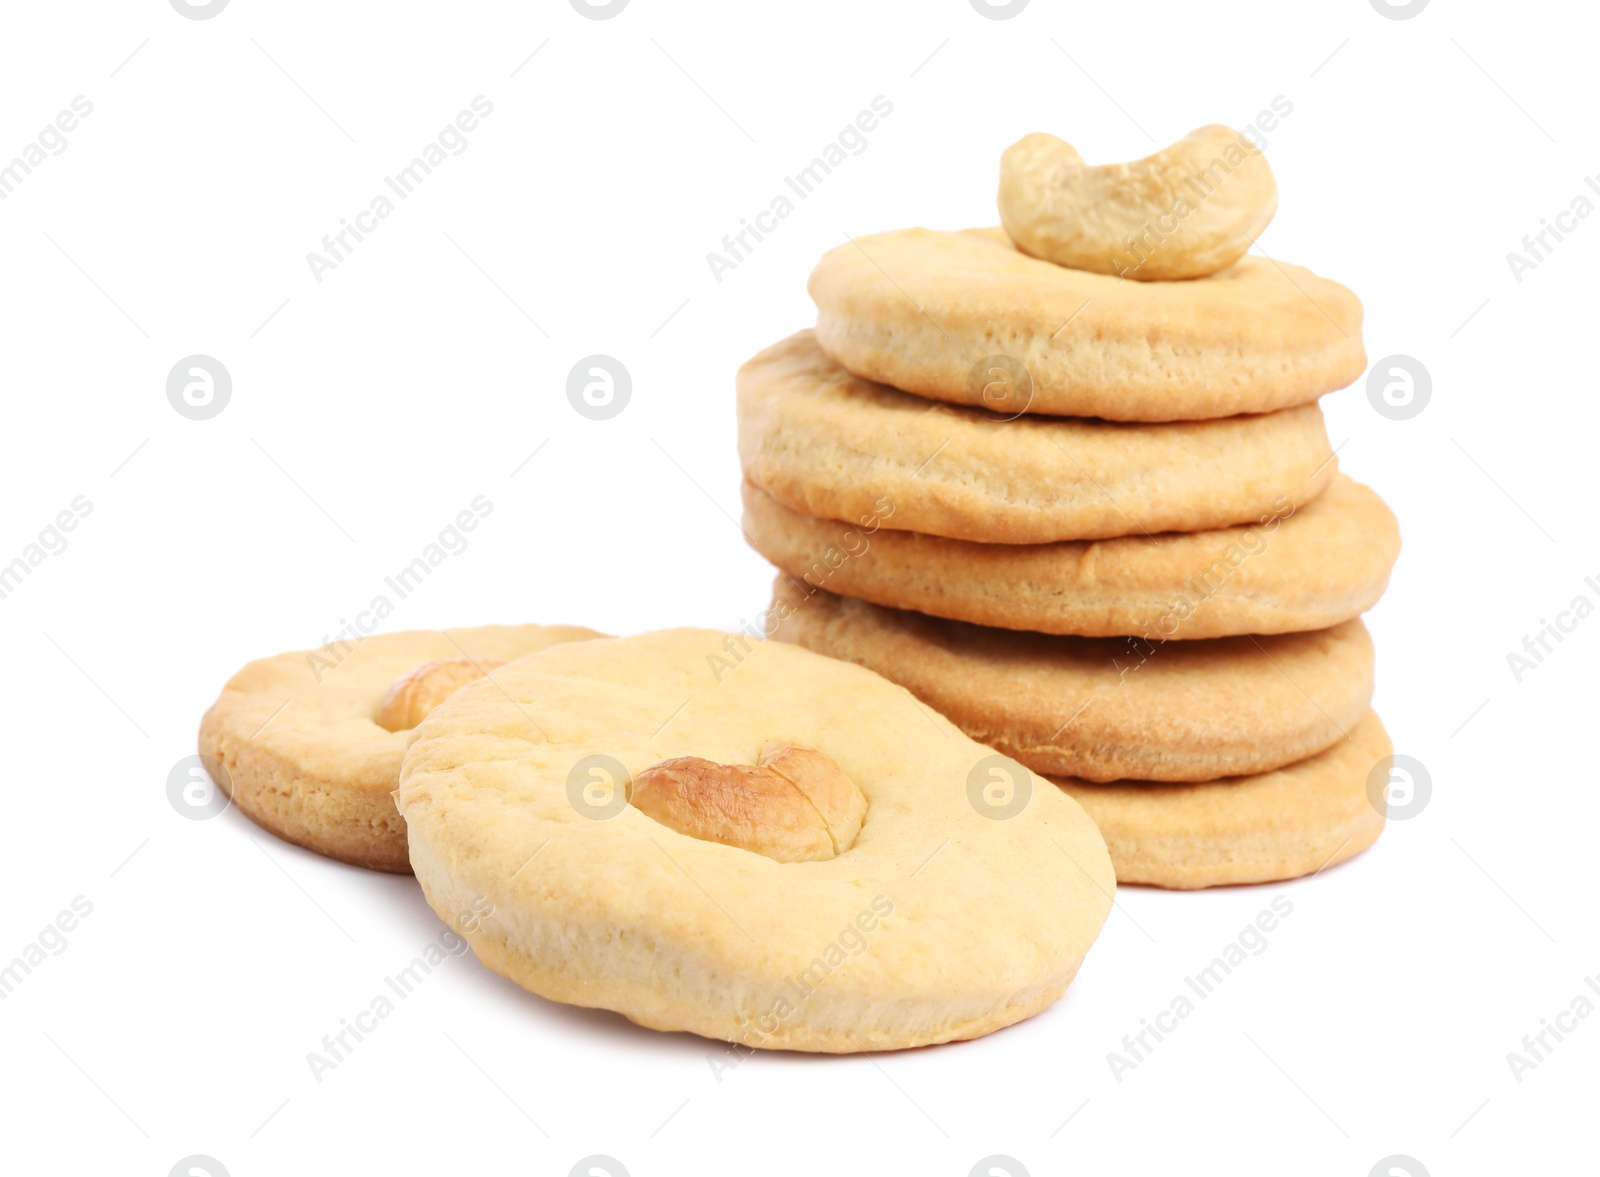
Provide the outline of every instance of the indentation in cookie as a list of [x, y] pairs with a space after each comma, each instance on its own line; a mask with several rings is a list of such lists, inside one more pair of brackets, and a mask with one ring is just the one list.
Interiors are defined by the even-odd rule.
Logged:
[[391, 732], [407, 731], [417, 726], [440, 704], [462, 686], [485, 677], [487, 673], [504, 663], [498, 660], [461, 657], [426, 662], [414, 667], [394, 681], [384, 698], [374, 719], [378, 725]]
[[749, 850], [781, 862], [824, 861], [848, 850], [859, 833], [867, 808], [866, 797], [834, 760], [816, 751], [786, 743], [768, 744], [756, 765], [729, 765], [691, 756], [668, 759], [633, 775], [630, 804], [655, 820], [685, 835]]

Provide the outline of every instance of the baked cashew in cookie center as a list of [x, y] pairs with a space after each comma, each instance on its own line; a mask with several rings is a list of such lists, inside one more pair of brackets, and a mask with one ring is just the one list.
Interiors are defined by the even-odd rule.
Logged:
[[868, 806], [864, 794], [833, 760], [818, 752], [790, 744], [771, 744], [764, 750], [757, 765], [725, 765], [693, 756], [669, 759], [633, 775], [630, 803], [648, 816], [682, 834], [749, 850], [781, 862], [824, 861], [848, 850], [857, 837]]
[[391, 685], [374, 718], [376, 723], [390, 732], [405, 731], [416, 727], [438, 706], [462, 686], [482, 678], [491, 670], [503, 665], [502, 661], [461, 657], [422, 663], [403, 674]]
[[1277, 205], [1277, 185], [1262, 151], [1240, 132], [1218, 124], [1199, 128], [1162, 151], [1133, 162], [1088, 166], [1070, 144], [1047, 133], [1028, 134], [1003, 153], [998, 204], [1004, 230], [1024, 253], [1068, 267], [1146, 281], [1198, 278], [1223, 270], [1243, 256], [1274, 215]]

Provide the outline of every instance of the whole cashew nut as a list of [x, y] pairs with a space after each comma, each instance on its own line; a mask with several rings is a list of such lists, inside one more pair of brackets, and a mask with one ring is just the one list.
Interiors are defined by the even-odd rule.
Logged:
[[1029, 134], [1008, 148], [1002, 158], [998, 209], [1006, 232], [1021, 251], [1064, 266], [1148, 281], [1195, 278], [1215, 273], [1239, 260], [1277, 210], [1277, 185], [1263, 153], [1238, 131], [1217, 124], [1197, 129], [1166, 149], [1134, 162], [1087, 167], [1071, 145], [1047, 133]]
[[814, 750], [783, 743], [767, 746], [756, 765], [727, 765], [688, 755], [664, 761], [633, 775], [629, 802], [645, 815], [684, 834], [760, 853], [779, 862], [823, 861], [838, 856], [853, 845], [869, 806], [863, 793], [834, 760]]

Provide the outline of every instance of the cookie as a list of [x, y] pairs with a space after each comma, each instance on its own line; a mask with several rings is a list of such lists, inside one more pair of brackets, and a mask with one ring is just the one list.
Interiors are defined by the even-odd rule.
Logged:
[[1153, 641], [1324, 629], [1361, 614], [1381, 597], [1400, 546], [1395, 517], [1374, 492], [1340, 473], [1325, 493], [1303, 508], [1253, 524], [1208, 531], [1028, 545], [984, 544], [891, 530], [884, 525], [898, 507], [886, 497], [853, 523], [823, 520], [793, 511], [744, 482], [744, 532], [753, 547], [787, 574], [818, 588], [884, 605], [1003, 628], [1095, 637], [1130, 635]]
[[804, 331], [760, 353], [741, 368], [738, 379], [739, 444], [746, 479], [792, 509], [823, 518], [855, 520], [885, 496], [897, 505], [887, 527], [982, 542], [1035, 543], [1171, 531], [1196, 531], [1256, 520], [1287, 502], [1304, 505], [1321, 493], [1337, 472], [1318, 405], [1309, 404], [1272, 413], [1198, 422], [1131, 424], [1026, 415], [1011, 419], [909, 395], [853, 375], [818, 348], [812, 332]]
[[250, 662], [230, 679], [201, 722], [198, 751], [222, 768], [216, 783], [250, 819], [283, 839], [339, 861], [394, 873], [409, 873], [405, 828], [393, 799], [405, 747], [415, 724], [455, 689], [510, 660], [552, 645], [602, 636], [580, 627], [526, 625], [380, 634]]
[[[857, 375], [926, 397], [998, 409], [1130, 421], [1196, 420], [1275, 410], [1307, 403], [1358, 378], [1365, 369], [1360, 302], [1348, 289], [1297, 266], [1248, 255], [1220, 273], [1187, 281], [1146, 282], [1072, 269], [1020, 253], [999, 228], [948, 232], [913, 229], [862, 237], [830, 250], [813, 270], [808, 288], [818, 308], [816, 338], [823, 350]], [[995, 389], [995, 369], [1007, 369], [1004, 390]]]
[[1090, 812], [1107, 840], [1119, 882], [1183, 889], [1284, 880], [1310, 874], [1354, 856], [1374, 843], [1387, 820], [1369, 799], [1369, 776], [1376, 764], [1393, 752], [1390, 740], [1377, 716], [1369, 710], [1346, 738], [1314, 757], [1269, 773], [1196, 784], [1127, 783], [1108, 785], [1061, 778], [1054, 782]]
[[1266, 772], [1317, 754], [1341, 739], [1366, 713], [1373, 687], [1373, 646], [1359, 618], [1321, 631], [1176, 642], [1058, 636], [995, 629], [889, 609], [800, 585], [781, 575], [773, 589], [773, 637], [870, 668], [902, 685], [979, 742], [1001, 751], [1034, 771], [1102, 782], [1122, 779], [1189, 782]]
[[491, 968], [544, 998], [619, 1012], [640, 1025], [766, 1048], [835, 1052], [891, 1049], [975, 1037], [1026, 1018], [1062, 996], [1110, 909], [1112, 868], [1093, 824], [1066, 794], [971, 740], [942, 718], [930, 719], [905, 690], [864, 669], [785, 644], [708, 631], [679, 630], [547, 649], [496, 671], [496, 685], [469, 684], [422, 723], [407, 753], [397, 797], [409, 828], [412, 865], [431, 906]]

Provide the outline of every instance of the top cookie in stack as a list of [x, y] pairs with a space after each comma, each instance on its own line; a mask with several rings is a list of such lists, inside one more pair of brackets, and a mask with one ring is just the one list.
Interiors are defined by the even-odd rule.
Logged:
[[[1220, 273], [1185, 281], [1150, 281], [1071, 269], [1025, 253], [998, 228], [950, 232], [914, 228], [862, 237], [826, 253], [811, 276], [808, 289], [819, 309], [816, 338], [823, 351], [853, 373], [918, 395], [1013, 415], [1021, 412], [1146, 422], [1189, 421], [1265, 412], [1308, 403], [1353, 381], [1364, 369], [1360, 303], [1349, 290], [1300, 267], [1247, 256]], [[1006, 373], [997, 388], [996, 365]]]
[[[1384, 819], [1367, 801], [1366, 774], [1388, 745], [1370, 712], [1371, 651], [1357, 617], [1380, 597], [1399, 548], [1394, 516], [1373, 492], [1338, 473], [1316, 400], [1362, 372], [1361, 305], [1351, 292], [1302, 268], [1244, 254], [1276, 209], [1276, 186], [1262, 154], [1238, 133], [1212, 126], [1145, 160], [1093, 169], [1053, 136], [1028, 135], [1002, 157], [999, 229], [893, 232], [856, 239], [825, 254], [809, 281], [818, 324], [760, 353], [740, 370], [738, 392], [747, 536], [782, 571], [771, 625], [780, 636], [867, 665], [904, 684], [970, 732], [1073, 791], [1103, 826], [1122, 880], [1192, 887], [1305, 874], [1371, 844]], [[1332, 630], [1294, 649], [1303, 674], [1329, 649], [1322, 699], [1276, 691], [1280, 715], [1228, 703], [1272, 661], [1272, 645], [1249, 637]], [[976, 685], [1006, 683], [1010, 667], [1022, 692], [1001, 720]], [[1184, 783], [1185, 791], [1154, 809], [1155, 781]], [[1129, 676], [1143, 671], [1138, 708], [1127, 708]], [[1163, 660], [1161, 647], [1178, 640], [1203, 644]], [[1080, 722], [1096, 705], [1116, 722]]]

